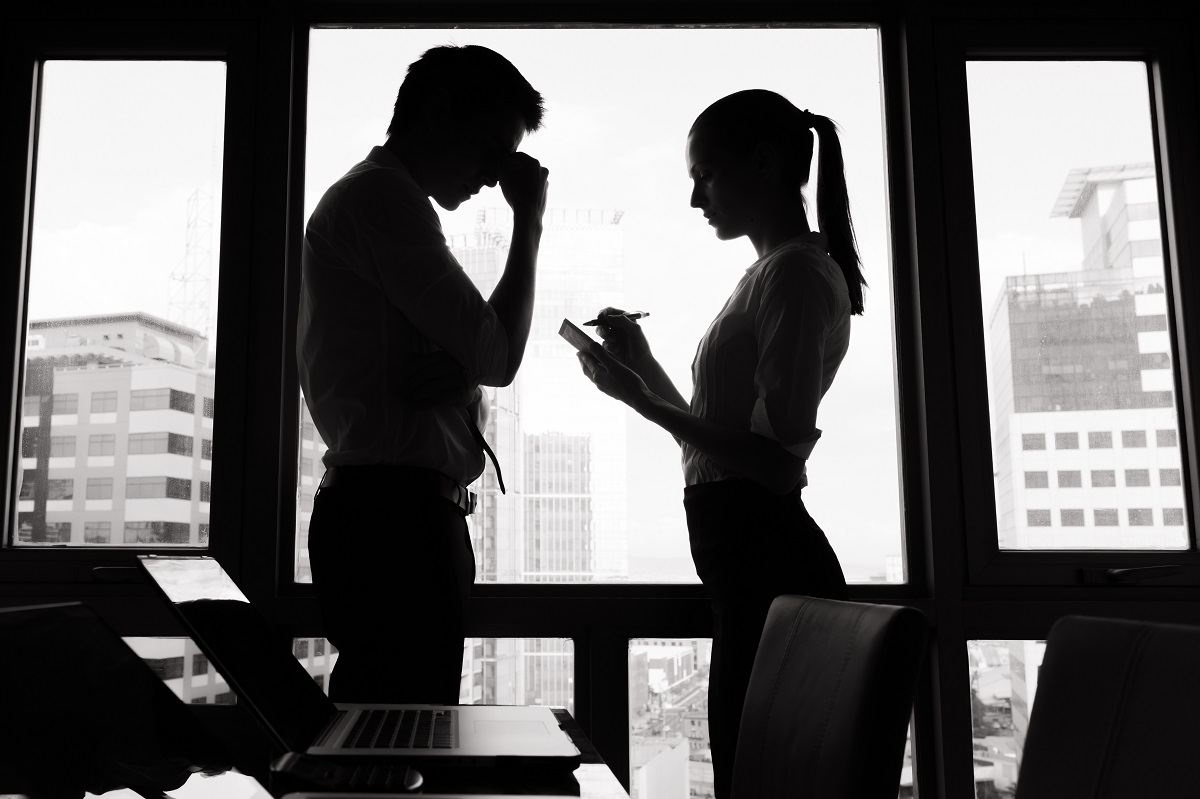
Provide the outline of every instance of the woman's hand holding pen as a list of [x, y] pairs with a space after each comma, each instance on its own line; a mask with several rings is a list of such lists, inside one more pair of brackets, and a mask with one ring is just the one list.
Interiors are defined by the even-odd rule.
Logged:
[[606, 307], [597, 314], [596, 330], [603, 343], [604, 350], [621, 364], [640, 374], [641, 368], [648, 360], [652, 360], [649, 344], [641, 327], [620, 309]]

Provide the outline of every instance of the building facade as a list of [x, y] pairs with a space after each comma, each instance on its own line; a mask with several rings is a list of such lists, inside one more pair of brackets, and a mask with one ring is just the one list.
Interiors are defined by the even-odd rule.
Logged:
[[993, 305], [990, 321], [990, 395], [1000, 548], [1026, 549], [1115, 548], [1187, 548], [1184, 503], [1156, 183], [1151, 164], [1072, 170], [1052, 214], [1080, 221], [1083, 257], [1077, 270], [1008, 277]]
[[35, 321], [29, 325], [22, 419], [21, 462], [22, 476], [18, 505], [16, 545], [125, 546], [152, 545], [206, 546], [208, 541], [214, 413], [213, 371], [208, 340], [197, 332], [144, 312]]

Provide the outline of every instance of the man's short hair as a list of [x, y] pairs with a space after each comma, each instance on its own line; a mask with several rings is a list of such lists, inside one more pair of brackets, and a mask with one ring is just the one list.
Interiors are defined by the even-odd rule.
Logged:
[[494, 51], [478, 45], [445, 45], [429, 49], [410, 65], [400, 87], [387, 135], [402, 134], [410, 130], [435, 97], [446, 96], [452, 99], [453, 108], [460, 109], [463, 120], [496, 112], [516, 112], [523, 121], [527, 132], [533, 132], [540, 127], [544, 111], [543, 98], [508, 60]]

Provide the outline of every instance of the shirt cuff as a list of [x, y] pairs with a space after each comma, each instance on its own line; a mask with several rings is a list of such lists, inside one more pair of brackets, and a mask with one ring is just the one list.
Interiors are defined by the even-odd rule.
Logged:
[[798, 458], [807, 461], [821, 436], [822, 432], [818, 427], [812, 433], [795, 442], [785, 442], [775, 431], [769, 420], [764, 400], [760, 397], [756, 400], [751, 417], [751, 432], [779, 442], [783, 449]]

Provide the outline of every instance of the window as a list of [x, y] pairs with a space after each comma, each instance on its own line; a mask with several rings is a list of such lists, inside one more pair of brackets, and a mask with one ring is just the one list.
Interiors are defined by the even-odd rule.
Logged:
[[201, 481], [200, 484], [199, 501], [204, 502], [211, 502], [211, 484], [206, 481]]
[[[1122, 450], [1146, 446], [1146, 430], [1175, 427], [1175, 346], [1171, 337], [1160, 188], [1147, 63], [1135, 60], [1019, 60], [988, 56], [989, 60], [966, 58], [965, 67], [975, 225], [974, 255], [978, 258], [980, 305], [989, 401], [998, 543], [1001, 550], [1088, 549], [1187, 549], [1187, 538], [1152, 528], [1115, 536], [1070, 537], [1049, 529], [1041, 513], [1020, 514], [1031, 501], [1019, 473], [1045, 466], [1044, 456], [1029, 453], [1029, 440], [1053, 433], [1059, 478], [1056, 492], [1080, 488], [1083, 467], [1093, 472], [1092, 486], [1111, 485], [1095, 474], [1143, 467], [1134, 454], [1117, 451], [1103, 457], [1068, 454], [1079, 448], [1079, 430], [1086, 431], [1089, 451], [1111, 450], [1111, 430], [1120, 430]], [[1037, 108], [1037, 126], [1011, 111], [1019, 96], [1021, 108]], [[1049, 498], [1077, 509], [1082, 499]], [[1012, 158], [1013, 152], [1038, 152], [1038, 158]], [[1103, 91], [1103, 108], [1093, 99]]]
[[24, 428], [22, 431], [21, 455], [25, 458], [38, 458], [40, 448], [39, 444], [41, 437], [37, 428]]
[[1164, 526], [1184, 526], [1183, 508], [1163, 508], [1163, 522]]
[[84, 523], [84, 544], [109, 544], [111, 541], [111, 522], [105, 521], [89, 521]]
[[39, 417], [41, 412], [40, 408], [42, 397], [35, 395], [27, 395], [23, 397], [23, 406], [22, 415], [25, 417]]
[[1081, 472], [1077, 470], [1071, 470], [1065, 471], [1061, 470], [1057, 472], [1057, 483], [1059, 488], [1076, 488], [1081, 486]]
[[1027, 522], [1030, 527], [1047, 527], [1051, 525], [1051, 514], [1050, 510], [1044, 509], [1031, 509], [1027, 511]]
[[50, 441], [50, 457], [75, 457], [75, 452], [76, 440], [74, 436], [51, 436]]
[[300, 460], [300, 474], [303, 476], [311, 476], [312, 474], [313, 462], [311, 458], [302, 457]]
[[[80, 400], [91, 413], [121, 415], [126, 408], [145, 421], [156, 411], [195, 412], [195, 394], [214, 392], [214, 354], [221, 242], [226, 66], [221, 60], [160, 60], [178, 36], [209, 38], [174, 51], [184, 59], [225, 50], [206, 33], [172, 34], [161, 29], [148, 37], [157, 41], [154, 51], [138, 50], [125, 60], [110, 57], [113, 41], [131, 41], [108, 30], [99, 19], [91, 28], [101, 49], [72, 61], [48, 54], [37, 58], [36, 161], [32, 163], [31, 234], [21, 321], [26, 345], [23, 394], [52, 396], [55, 413], [78, 413]], [[116, 457], [114, 438], [88, 437], [88, 457]], [[144, 432], [144, 422], [113, 418], [122, 435]], [[117, 485], [127, 477], [118, 459]], [[119, 527], [126, 521], [118, 516], [110, 521]]]
[[22, 476], [22, 480], [19, 492], [19, 500], [33, 500], [34, 494], [38, 479], [37, 471], [28, 469], [23, 471]]
[[189, 525], [185, 523], [160, 521], [132, 522], [126, 521], [124, 527], [124, 544], [189, 544]]
[[1149, 508], [1130, 508], [1128, 511], [1128, 522], [1130, 526], [1153, 526], [1154, 522], [1153, 510]]
[[1048, 479], [1048, 473], [1044, 471], [1025, 471], [1025, 488], [1047, 488], [1049, 484]]
[[90, 413], [113, 413], [117, 411], [117, 391], [94, 391], [91, 395], [91, 402]]
[[1115, 487], [1116, 483], [1116, 474], [1115, 470], [1091, 470], [1091, 487]]
[[[685, 29], [609, 28], [474, 29], [459, 27], [454, 36], [495, 49], [509, 58], [547, 99], [547, 124], [526, 142], [570, 188], [557, 193], [544, 217], [539, 264], [570, 264], [570, 268], [539, 267], [534, 320], [518, 384], [487, 392], [492, 417], [485, 432], [501, 463], [509, 492], [500, 495], [490, 465], [474, 488], [484, 509], [470, 520], [480, 583], [562, 580], [574, 582], [696, 582], [678, 490], [678, 449], [670, 435], [628, 415], [625, 409], [580, 379], [573, 351], [556, 333], [563, 317], [585, 320], [607, 305], [644, 305], [660, 323], [648, 329], [657, 356], [684, 389], [697, 342], [746, 267], [754, 261], [754, 251], [723, 246], [688, 202], [690, 185], [681, 157], [690, 123], [730, 78], [731, 64], [747, 64], [747, 81], [771, 77], [772, 87], [799, 102], [811, 95], [806, 69], [831, 76], [821, 112], [840, 123], [856, 229], [873, 289], [870, 309], [855, 321], [855, 340], [821, 408], [821, 438], [808, 465], [813, 487], [804, 493], [806, 506], [825, 529], [860, 529], [861, 536], [830, 536], [849, 581], [867, 583], [905, 580], [896, 425], [892, 303], [887, 297], [890, 267], [878, 32], [870, 28]], [[446, 42], [443, 29], [312, 29], [309, 39], [304, 219], [331, 184], [363, 157], [362, 146], [337, 133], [342, 126], [386, 128], [396, 90], [395, 62], [411, 63], [428, 47]], [[481, 292], [489, 295], [505, 262], [512, 219], [500, 193], [485, 190], [453, 212], [437, 209], [452, 251]], [[654, 102], [639, 105], [637, 150], [648, 155], [635, 166], [618, 148], [581, 146], [582, 141], [625, 141], [631, 85]], [[325, 450], [317, 429], [302, 412], [297, 421], [300, 456], [319, 461]], [[296, 579], [306, 580], [303, 532], [308, 499], [296, 492]], [[364, 74], [377, 96], [390, 96], [382, 111], [350, 98], [348, 87], [363, 87]], [[879, 503], [853, 503], [848, 492], [865, 481], [879, 487]], [[588, 98], [578, 111], [553, 110], [550, 97]], [[691, 63], [686, 82], [653, 65]], [[606, 63], [605, 70], [565, 68], [560, 54], [570, 52], [572, 64]], [[682, 257], [696, 266], [681, 284], [672, 264]], [[705, 52], [722, 52], [719, 62], [697, 57], [700, 38]], [[626, 267], [636, 257], [651, 265], [637, 275]], [[527, 491], [526, 480], [540, 479], [546, 492]], [[764, 48], [773, 53], [770, 68], [762, 63]], [[350, 57], [360, 66], [352, 72], [345, 68]]]
[[168, 448], [168, 435], [165, 431], [160, 433], [137, 433], [129, 435], [128, 450], [129, 455], [144, 454], [166, 453]]
[[1178, 438], [1177, 431], [1173, 429], [1160, 430], [1156, 430], [1156, 445], [1159, 447], [1178, 447]]
[[209, 664], [207, 658], [204, 654], [193, 654], [192, 676], [206, 675], [209, 671]]
[[1063, 527], [1081, 527], [1085, 525], [1083, 509], [1060, 509], [1060, 522]]
[[193, 437], [185, 435], [161, 432], [162, 433], [139, 433], [131, 434], [129, 438], [129, 454], [171, 454], [182, 455], [190, 457], [193, 452]]
[[109, 477], [88, 477], [86, 487], [86, 499], [93, 500], [101, 500], [112, 499], [113, 495], [113, 478]]
[[1146, 469], [1127, 469], [1125, 472], [1125, 485], [1128, 487], [1142, 487], [1150, 485], [1150, 472]]
[[1132, 431], [1122, 431], [1122, 447], [1127, 448], [1141, 448], [1147, 446], [1146, 432], [1143, 430], [1136, 430]]
[[1180, 469], [1159, 469], [1159, 481], [1161, 486], [1182, 486]]
[[191, 480], [171, 477], [141, 477], [126, 479], [126, 499], [160, 498], [185, 499], [191, 499]]
[[188, 413], [194, 413], [195, 399], [194, 394], [168, 388], [133, 390], [130, 396], [130, 411], [171, 409]]
[[55, 415], [69, 415], [78, 413], [78, 393], [72, 393], [70, 394], [57, 394], [53, 395], [52, 404], [52, 413]]
[[89, 436], [88, 456], [110, 456], [115, 454], [115, 434], [94, 434]]
[[1118, 526], [1119, 520], [1117, 509], [1110, 508], [1102, 509], [1098, 508], [1094, 510], [1094, 523], [1096, 527], [1107, 526]]
[[65, 500], [69, 500], [73, 499], [74, 479], [51, 479], [47, 481], [48, 488], [47, 497], [49, 501]]
[[1045, 434], [1039, 433], [1035, 434], [1022, 434], [1022, 450], [1042, 450], [1046, 449], [1046, 443]]
[[214, 417], [215, 403], [213, 398], [209, 397], [203, 397], [203, 417], [209, 419], [213, 419]]
[[294, 646], [294, 656], [297, 658], [307, 658], [309, 651], [309, 639], [300, 639], [295, 641]]
[[208, 439], [201, 439], [201, 458], [204, 460], [212, 460], [212, 440]]

